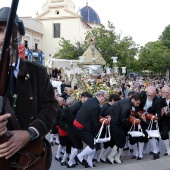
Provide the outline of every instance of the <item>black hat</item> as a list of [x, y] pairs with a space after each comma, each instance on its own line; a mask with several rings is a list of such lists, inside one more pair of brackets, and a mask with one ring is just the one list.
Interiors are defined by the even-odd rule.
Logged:
[[[8, 7], [4, 7], [0, 9], [0, 23], [6, 23], [8, 19], [10, 11], [10, 8]], [[17, 15], [16, 15], [15, 19], [15, 23], [18, 23], [19, 27], [19, 31], [21, 35], [25, 35], [25, 31], [23, 22], [19, 19]]]

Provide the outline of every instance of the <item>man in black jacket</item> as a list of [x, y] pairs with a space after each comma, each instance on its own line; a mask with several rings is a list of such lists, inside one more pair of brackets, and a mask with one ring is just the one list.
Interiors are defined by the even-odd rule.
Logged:
[[[66, 104], [61, 113], [59, 125], [60, 142], [60, 143], [62, 146], [66, 146], [66, 150], [63, 157], [61, 161], [61, 165], [63, 166], [66, 165], [66, 161], [68, 157], [71, 152], [71, 148], [73, 145], [70, 139], [66, 130], [66, 125], [67, 117], [69, 116], [70, 108], [74, 103], [75, 101], [76, 100], [72, 97], [68, 97], [66, 101]], [[65, 135], [61, 134], [64, 132], [65, 132]]]
[[[139, 107], [141, 112], [143, 110], [147, 111], [144, 113], [149, 113], [155, 115], [157, 115], [158, 119], [158, 122], [161, 118], [161, 102], [160, 97], [159, 99], [157, 95], [156, 97], [156, 87], [152, 86], [148, 86], [147, 91], [142, 91], [141, 94], [143, 97], [143, 101]], [[150, 122], [150, 120], [146, 119], [144, 114], [138, 112], [138, 116], [141, 120], [141, 125], [142, 129], [145, 134], [145, 137], [139, 137], [139, 144], [138, 142], [139, 150], [139, 157], [136, 159], [140, 160], [143, 159], [143, 153], [144, 142], [146, 143], [148, 140], [148, 136], [146, 132], [146, 128], [147, 129]], [[159, 157], [159, 151], [158, 140], [155, 138], [149, 138], [149, 141], [152, 147], [153, 151], [153, 159], [158, 159]], [[153, 125], [153, 129], [157, 128], [156, 127], [154, 122]]]
[[[75, 120], [74, 121], [74, 127], [73, 127], [75, 132], [80, 138], [81, 140], [87, 144], [87, 146], [82, 152], [78, 154], [76, 158], [78, 162], [84, 165], [86, 166], [84, 167], [93, 167], [93, 165], [92, 161], [96, 150], [95, 147], [94, 139], [97, 131], [100, 127], [99, 118], [101, 106], [108, 98], [108, 93], [102, 89], [94, 94], [95, 97], [91, 99], [88, 99], [82, 106], [78, 112]], [[84, 156], [88, 155], [87, 159], [87, 163], [83, 160]]]
[[[100, 161], [104, 163], [106, 163], [106, 158], [109, 154], [111, 151], [113, 147], [113, 144], [112, 139], [111, 141], [103, 143], [103, 148], [101, 150], [99, 157], [97, 158], [97, 162], [101, 162]], [[109, 96], [109, 100], [108, 103], [104, 104], [101, 109], [100, 116], [104, 117], [108, 115], [105, 115], [106, 111], [116, 102], [122, 99], [121, 98], [118, 94], [112, 94]], [[102, 137], [104, 137], [105, 136], [106, 128], [102, 131]]]
[[160, 122], [161, 138], [165, 145], [166, 149], [166, 153], [164, 154], [165, 156], [170, 155], [169, 137], [170, 125], [170, 88], [169, 86], [165, 86], [161, 89], [162, 103], [161, 101], [162, 105], [162, 116]]
[[[10, 137], [8, 141], [0, 145], [0, 153], [1, 157], [8, 159], [12, 157], [16, 153], [28, 144], [32, 143], [36, 140], [40, 140], [45, 141], [45, 136], [50, 130], [55, 120], [57, 112], [56, 105], [57, 105], [56, 101], [54, 97], [54, 93], [52, 85], [50, 84], [50, 80], [45, 67], [32, 62], [24, 61], [16, 56], [16, 52], [13, 51], [16, 44], [20, 44], [22, 37], [25, 33], [23, 24], [16, 15], [15, 22], [19, 29], [17, 35], [13, 39], [18, 40], [15, 45], [11, 41], [11, 45], [13, 53], [13, 60], [11, 64], [16, 63], [14, 72], [12, 72], [11, 76], [14, 81], [10, 83], [10, 91], [9, 98], [10, 105], [7, 101], [6, 112], [9, 114], [0, 115], [0, 137], [4, 135], [7, 131], [7, 129], [11, 131], [12, 136]], [[5, 7], [0, 9], [0, 50], [4, 42], [4, 38], [6, 30], [6, 25], [10, 9], [11, 8]], [[46, 167], [42, 167], [46, 169], [46, 170], [50, 168], [51, 160], [51, 156], [50, 152], [46, 159]], [[52, 150], [48, 142], [45, 146], [49, 146], [48, 151]], [[17, 122], [14, 124], [18, 124], [18, 128], [14, 127], [12, 123]], [[4, 169], [0, 163], [0, 169]], [[15, 88], [11, 88], [14, 83]], [[15, 118], [13, 113], [13, 112], [15, 113]], [[18, 51], [18, 45], [17, 48]]]
[[109, 163], [114, 164], [115, 156], [117, 155], [116, 159], [119, 161], [119, 158], [121, 154], [126, 141], [126, 139], [123, 127], [124, 126], [128, 123], [128, 119], [130, 115], [130, 111], [132, 108], [133, 107], [138, 107], [142, 100], [142, 96], [138, 93], [136, 93], [132, 95], [131, 98], [123, 99], [118, 101], [114, 104], [107, 110], [106, 114], [111, 116], [111, 120], [110, 127], [112, 141], [114, 142], [114, 146], [111, 152], [107, 158], [106, 161]]
[[76, 155], [78, 154], [78, 150], [82, 150], [83, 148], [83, 144], [81, 140], [75, 132], [74, 133], [73, 126], [73, 121], [75, 120], [78, 110], [81, 108], [82, 104], [90, 98], [92, 98], [92, 95], [91, 94], [87, 92], [83, 92], [81, 95], [81, 100], [76, 102], [70, 107], [70, 111], [68, 117], [67, 115], [66, 126], [66, 130], [70, 139], [73, 144], [73, 148], [71, 152], [70, 158], [68, 162], [67, 167], [70, 168], [75, 166], [75, 160], [74, 160]]

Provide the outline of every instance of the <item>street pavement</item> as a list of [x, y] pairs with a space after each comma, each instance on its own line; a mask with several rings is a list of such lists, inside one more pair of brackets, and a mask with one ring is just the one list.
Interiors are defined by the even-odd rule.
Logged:
[[[95, 162], [93, 163], [97, 166], [96, 167], [92, 169], [97, 170], [137, 170], [170, 170], [170, 156], [163, 156], [165, 152], [165, 148], [161, 140], [160, 142], [160, 159], [154, 160], [152, 155], [150, 155], [149, 147], [147, 147], [146, 154], [145, 152], [143, 160], [135, 160], [131, 159], [132, 157], [132, 153], [128, 150], [123, 151], [122, 158], [120, 159], [124, 162], [120, 164], [115, 164], [99, 163]], [[54, 146], [52, 146], [53, 159], [52, 160], [52, 165], [50, 169], [51, 170], [64, 170], [69, 169], [65, 166], [61, 166], [59, 162], [55, 160], [55, 155], [57, 151], [57, 145], [54, 144]], [[85, 168], [81, 165], [77, 165], [75, 169], [80, 170], [78, 169], [83, 169]], [[47, 139], [49, 139], [49, 133], [47, 136]]]

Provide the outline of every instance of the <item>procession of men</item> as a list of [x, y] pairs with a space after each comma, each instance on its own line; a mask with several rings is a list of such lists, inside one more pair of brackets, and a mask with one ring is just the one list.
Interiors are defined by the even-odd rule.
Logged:
[[[65, 166], [68, 168], [75, 168], [79, 164], [87, 168], [96, 167], [98, 163], [103, 164], [122, 164], [123, 153], [128, 151], [132, 155], [128, 158], [139, 161], [145, 158], [146, 148], [149, 148], [149, 153], [152, 157], [153, 161], [160, 158], [160, 143], [163, 143], [165, 149], [163, 155], [166, 156], [170, 155], [169, 137], [170, 123], [169, 101], [170, 95], [170, 88], [168, 82], [159, 79], [149, 80], [147, 83], [139, 77], [135, 79], [124, 77], [123, 76], [116, 86], [109, 86], [113, 92], [112, 94], [108, 94], [108, 92], [102, 89], [92, 94], [88, 92], [83, 92], [78, 100], [73, 98], [71, 94], [64, 99], [66, 103], [61, 112], [58, 122], [60, 122], [57, 128], [57, 135], [59, 135], [59, 143], [55, 157], [55, 160], [59, 162], [61, 166]], [[96, 137], [103, 123], [102, 119], [108, 122], [103, 127], [100, 137], [104, 142], [95, 142]], [[63, 142], [63, 135], [60, 129], [65, 130], [65, 142]], [[108, 141], [104, 141], [108, 139], [108, 126], [111, 139]], [[138, 135], [128, 132], [140, 132]], [[63, 156], [61, 152], [63, 148], [65, 151]], [[115, 92], [115, 87], [117, 86], [119, 90]], [[71, 105], [68, 104], [71, 99]], [[51, 140], [51, 144], [53, 145], [53, 140]], [[86, 100], [82, 100], [85, 96]], [[65, 90], [70, 87], [65, 87]], [[56, 97], [57, 100], [61, 98]], [[65, 128], [62, 128], [63, 124]], [[65, 122], [63, 120], [64, 116]]]

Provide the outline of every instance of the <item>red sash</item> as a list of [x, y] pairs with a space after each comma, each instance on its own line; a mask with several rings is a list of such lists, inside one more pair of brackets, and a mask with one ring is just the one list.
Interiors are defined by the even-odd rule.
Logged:
[[75, 126], [79, 128], [83, 128], [85, 127], [81, 124], [75, 119], [73, 123], [74, 125]]

